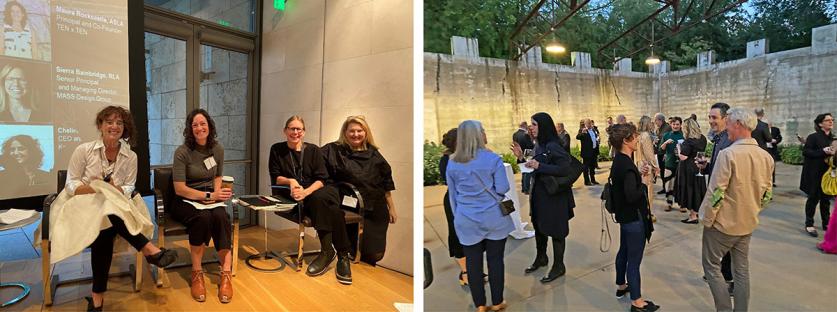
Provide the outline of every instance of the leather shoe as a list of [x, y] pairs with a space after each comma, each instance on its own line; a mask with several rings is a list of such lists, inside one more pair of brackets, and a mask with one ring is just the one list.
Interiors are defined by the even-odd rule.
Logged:
[[331, 263], [335, 260], [336, 256], [336, 252], [330, 246], [325, 250], [321, 251], [319, 255], [310, 263], [305, 273], [309, 276], [318, 276], [324, 274], [328, 269]]
[[690, 220], [688, 218], [681, 220], [682, 223], [691, 224], [698, 224], [699, 222], [699, 220], [697, 219]]
[[645, 300], [646, 304], [644, 307], [637, 307], [633, 305], [631, 305], [631, 307], [630, 311], [633, 312], [650, 312], [657, 311], [660, 307], [659, 305], [655, 305], [652, 301]]
[[231, 271], [220, 271], [221, 277], [219, 288], [218, 291], [218, 296], [221, 303], [229, 303], [233, 295], [233, 290], [231, 281], [232, 277]]
[[335, 272], [337, 280], [342, 284], [347, 285], [352, 285], [351, 263], [348, 256], [339, 256], [338, 259]]
[[818, 236], [818, 232], [817, 232], [816, 228], [812, 227], [807, 227], [806, 230], [807, 234], [813, 237], [817, 237]]
[[204, 282], [203, 270], [191, 271], [191, 294], [194, 299], [199, 302], [204, 302], [206, 298], [206, 290]]
[[499, 304], [495, 305], [489, 307], [489, 310], [492, 311], [500, 311], [505, 309], [508, 307], [508, 303], [504, 300]]
[[103, 311], [103, 303], [101, 306], [97, 307], [94, 306], [93, 299], [92, 297], [85, 297], [85, 301], [86, 299], [88, 303], [86, 312], [87, 311], [90, 312], [98, 312]]
[[535, 259], [535, 260], [529, 267], [525, 268], [525, 273], [531, 273], [537, 270], [541, 267], [546, 266], [548, 263], [548, 258], [544, 257], [539, 257]]
[[156, 266], [164, 268], [176, 261], [178, 256], [176, 251], [172, 250], [168, 250], [165, 248], [160, 248], [160, 250], [158, 253], [151, 255], [145, 257], [148, 263]]
[[566, 274], [566, 269], [564, 268], [557, 269], [553, 267], [548, 274], [540, 279], [541, 284], [542, 283], [547, 283], [551, 282], [560, 277]]

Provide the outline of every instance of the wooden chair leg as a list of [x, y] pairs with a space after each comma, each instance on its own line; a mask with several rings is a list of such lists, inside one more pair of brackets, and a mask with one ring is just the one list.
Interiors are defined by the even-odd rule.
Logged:
[[53, 302], [52, 290], [51, 283], [51, 276], [50, 253], [50, 243], [48, 239], [43, 239], [41, 243], [42, 274], [43, 292], [43, 298], [45, 306], [51, 306]]
[[303, 264], [303, 256], [304, 238], [305, 234], [304, 229], [305, 229], [304, 225], [301, 223], [298, 225], [299, 229], [298, 251], [296, 262], [297, 263], [296, 267], [296, 271], [301, 271]]
[[[155, 283], [157, 287], [163, 287], [168, 284], [168, 280], [164, 269], [155, 265], [154, 267], [152, 275], [155, 276]], [[164, 228], [159, 226], [158, 227], [158, 239], [157, 246], [161, 248], [165, 246], [165, 241]]]
[[139, 292], [141, 288], [142, 280], [143, 256], [141, 252], [137, 252], [133, 277], [134, 279], [134, 292]]
[[236, 217], [233, 222], [232, 245], [232, 265], [231, 267], [232, 271], [232, 275], [235, 276], [237, 272], [237, 268], [239, 260], [238, 261], [239, 245], [239, 221]]

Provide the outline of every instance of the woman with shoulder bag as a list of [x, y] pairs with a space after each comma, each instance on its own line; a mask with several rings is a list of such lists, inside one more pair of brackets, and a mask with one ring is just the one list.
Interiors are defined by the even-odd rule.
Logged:
[[[486, 138], [481, 124], [474, 120], [466, 120], [459, 125], [457, 132], [456, 148], [447, 166], [446, 177], [451, 207], [454, 215], [454, 227], [464, 251], [468, 276], [468, 282], [476, 311], [503, 310], [507, 305], [503, 298], [504, 282], [504, 251], [506, 236], [515, 229], [511, 219], [500, 206], [504, 196], [510, 189], [502, 159], [496, 154], [485, 148]], [[487, 308], [483, 279], [483, 253], [487, 258], [489, 282], [493, 305]]]
[[647, 188], [643, 183], [643, 178], [651, 174], [651, 166], [647, 164], [640, 170], [636, 166], [630, 156], [637, 150], [637, 137], [636, 128], [629, 124], [616, 124], [608, 130], [609, 142], [614, 149], [619, 151], [614, 158], [610, 175], [612, 182], [612, 202], [616, 220], [620, 225], [620, 246], [615, 263], [616, 270], [617, 298], [622, 298], [626, 293], [630, 293], [631, 303], [631, 311], [656, 311], [660, 307], [652, 302], [644, 300], [641, 295], [640, 268], [646, 241], [650, 239], [653, 228], [646, 194]]
[[[548, 238], [552, 236], [554, 256], [554, 261], [549, 273], [539, 280], [543, 283], [548, 283], [566, 274], [566, 268], [563, 261], [564, 252], [566, 244], [565, 240], [569, 232], [569, 220], [574, 217], [573, 210], [575, 203], [571, 188], [560, 189], [554, 193], [549, 192], [544, 181], [548, 176], [559, 177], [565, 177], [570, 175], [571, 156], [561, 146], [553, 120], [547, 113], [542, 112], [531, 116], [532, 128], [536, 138], [535, 155], [532, 160], [526, 161], [525, 166], [533, 169], [533, 183], [531, 187], [530, 204], [531, 220], [535, 230], [536, 246], [536, 256], [534, 262], [525, 269], [525, 273], [531, 273], [548, 264], [548, 258], [546, 254]], [[518, 145], [512, 149], [518, 159], [522, 158], [522, 152]]]

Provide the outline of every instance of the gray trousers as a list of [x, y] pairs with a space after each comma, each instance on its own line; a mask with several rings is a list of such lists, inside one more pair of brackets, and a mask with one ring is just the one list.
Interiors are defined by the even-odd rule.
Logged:
[[[704, 227], [702, 239], [702, 262], [704, 273], [707, 278], [717, 311], [747, 311], [749, 298], [749, 273], [748, 258], [749, 244], [752, 234], [740, 236], [733, 236], [722, 233], [713, 227], [709, 228]], [[735, 282], [734, 293], [735, 304], [734, 308], [728, 291], [728, 287], [721, 272], [721, 264], [722, 258], [727, 251], [731, 254], [733, 277]]]

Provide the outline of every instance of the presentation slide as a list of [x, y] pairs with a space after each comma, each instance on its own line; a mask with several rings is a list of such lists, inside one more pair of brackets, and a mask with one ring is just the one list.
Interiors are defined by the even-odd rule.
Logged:
[[0, 200], [43, 195], [56, 191], [57, 171], [65, 169], [74, 150], [81, 143], [94, 140], [100, 136], [95, 124], [95, 114], [105, 106], [114, 105], [129, 107], [127, 0], [85, 1], [64, 0], [60, 1], [34, 0], [0, 1], [3, 41], [0, 45], [0, 179], [3, 185], [0, 189]]

